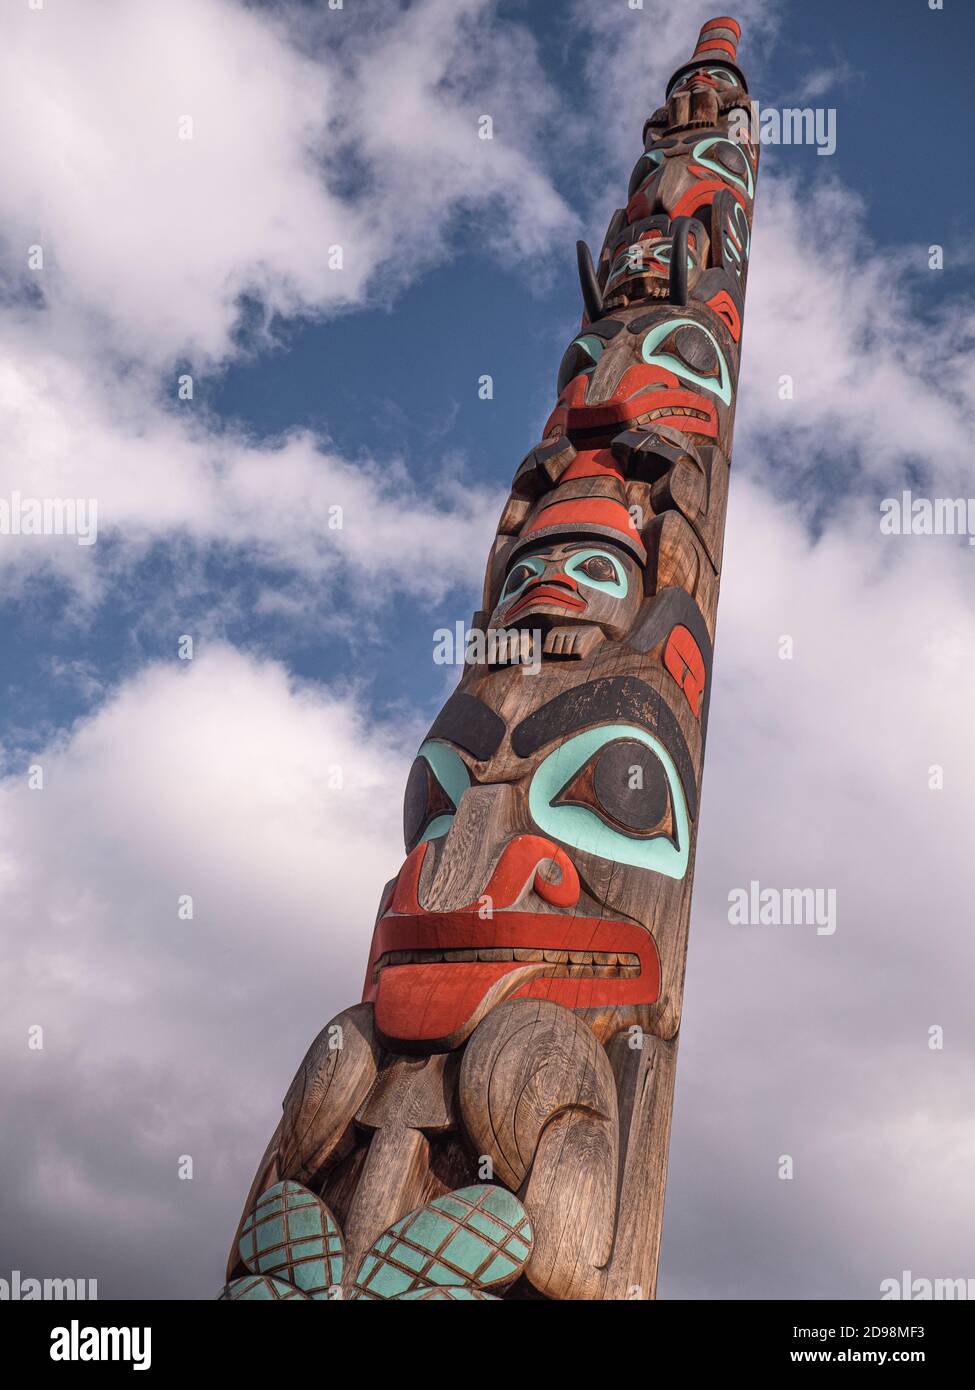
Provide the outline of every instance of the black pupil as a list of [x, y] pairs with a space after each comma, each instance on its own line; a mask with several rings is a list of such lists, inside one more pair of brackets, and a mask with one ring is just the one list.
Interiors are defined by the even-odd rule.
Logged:
[[530, 568], [524, 565], [519, 565], [514, 569], [509, 577], [507, 587], [510, 592], [518, 588], [530, 578], [533, 572]]
[[717, 355], [711, 342], [704, 332], [696, 327], [684, 326], [675, 333], [673, 344], [677, 354], [686, 364], [699, 373], [707, 375], [716, 374], [718, 367]]
[[602, 556], [592, 556], [587, 559], [582, 566], [584, 573], [590, 578], [601, 581], [613, 581], [617, 579], [616, 568], [610, 560]]
[[653, 829], [662, 821], [669, 807], [670, 797], [666, 774], [660, 760], [649, 747], [635, 740], [624, 740], [610, 745], [600, 753], [594, 768], [594, 789], [599, 803], [619, 825], [644, 833]]

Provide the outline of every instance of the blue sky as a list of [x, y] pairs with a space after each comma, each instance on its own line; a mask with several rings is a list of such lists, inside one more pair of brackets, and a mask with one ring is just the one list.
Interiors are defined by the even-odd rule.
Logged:
[[[640, 150], [640, 128], [713, 7], [473, 0], [243, 6], [232, 0], [173, 0], [164, 23], [148, 0], [48, 0], [42, 13], [11, 6], [0, 102], [23, 137], [2, 152], [0, 494], [97, 496], [99, 542], [0, 537], [5, 641], [0, 656], [0, 880], [10, 927], [3, 966], [17, 1002], [0, 1033], [9, 1114], [4, 1169], [34, 1176], [2, 1194], [13, 1267], [99, 1276], [105, 1290], [205, 1295], [218, 1279], [225, 1240], [293, 1069], [321, 1024], [356, 997], [380, 887], [398, 869], [401, 790], [416, 743], [453, 681], [432, 659], [434, 629], [470, 617], [506, 484], [552, 408], [558, 363], [581, 312], [572, 244], [584, 234], [595, 251]], [[762, 105], [835, 107], [837, 152], [765, 146], [760, 174], [660, 1296], [874, 1295], [881, 1278], [906, 1268], [967, 1275], [956, 1213], [971, 1209], [973, 1030], [965, 985], [972, 965], [963, 863], [975, 773], [963, 697], [975, 676], [969, 545], [952, 537], [881, 539], [877, 507], [903, 487], [967, 496], [974, 412], [971, 204], [965, 149], [975, 14], [958, 0], [745, 2], [739, 58]], [[726, 894], [749, 879], [836, 888], [842, 925], [832, 940], [732, 932]], [[172, 903], [187, 891], [199, 902], [198, 926], [174, 928]], [[773, 1178], [778, 1154], [795, 1151], [804, 1187]], [[21, 1039], [39, 1019], [50, 1037], [39, 1067]], [[196, 1156], [194, 1184], [175, 1184], [175, 1155]], [[24, 272], [24, 247], [45, 246], [44, 276]], [[933, 1055], [924, 1030], [942, 1021], [952, 1046]], [[324, 526], [330, 503], [347, 509], [341, 537]], [[780, 634], [796, 635], [796, 663], [777, 660]], [[25, 770], [44, 766], [45, 791], [27, 793]], [[181, 372], [194, 375], [193, 402], [174, 399]], [[176, 661], [179, 635], [195, 636], [194, 662]], [[196, 119], [190, 146], [173, 134], [184, 112]], [[333, 241], [347, 251], [343, 272], [324, 263]], [[334, 765], [347, 771], [341, 798], [326, 789]], [[495, 120], [494, 142], [475, 138], [483, 112]], [[945, 270], [928, 269], [930, 244], [944, 245]], [[944, 792], [927, 790], [933, 764], [945, 767]], [[794, 377], [795, 400], [780, 401], [781, 374]], [[481, 374], [494, 377], [493, 400], [477, 398]]]
[[[480, 207], [451, 212], [449, 258], [401, 292], [386, 296], [374, 286], [368, 306], [341, 315], [278, 317], [273, 322], [274, 347], [251, 346], [245, 360], [232, 360], [198, 376], [194, 410], [210, 412], [212, 427], [235, 426], [269, 442], [299, 428], [314, 431], [346, 457], [402, 457], [420, 487], [430, 487], [443, 472], [503, 489], [551, 407], [556, 367], [580, 307], [570, 230], [556, 237], [541, 264], [485, 251], [484, 218], [497, 223], [497, 212]], [[971, 286], [964, 156], [957, 145], [966, 122], [966, 84], [947, 77], [975, 33], [975, 15], [957, 3], [936, 14], [916, 0], [898, 0], [882, 7], [792, 3], [774, 6], [774, 20], [745, 37], [752, 91], [765, 106], [806, 104], [811, 78], [829, 83], [821, 104], [836, 108], [837, 152], [824, 160], [812, 147], [765, 148], [763, 173], [787, 172], [811, 198], [820, 179], [836, 179], [863, 198], [864, 215], [857, 256], [875, 256], [877, 244], [913, 248], [915, 266], [923, 270], [930, 240], [946, 245], [945, 274], [919, 276], [918, 308], [927, 313]], [[108, 684], [172, 647], [172, 631], [139, 625], [139, 611], [181, 565], [170, 542], [155, 547], [79, 626], [73, 619], [72, 589], [39, 584], [5, 605], [3, 723], [21, 741], [25, 704], [44, 737], [90, 707], [96, 693], [71, 678], [75, 662], [94, 662]], [[430, 650], [432, 625], [440, 612], [451, 623], [476, 608], [476, 585], [455, 585], [435, 607], [400, 594], [385, 604], [369, 643], [314, 627], [299, 631], [254, 613], [253, 565], [245, 556], [209, 556], [193, 592], [180, 607], [176, 625], [181, 633], [212, 614], [229, 587], [241, 592], [233, 618], [218, 626], [232, 641], [278, 655], [299, 675], [326, 680], [338, 670], [361, 682], [361, 697], [376, 709], [405, 700], [432, 713], [442, 695], [442, 674], [431, 662], [401, 659], [404, 651]], [[555, 111], [537, 134], [552, 183], [597, 243], [611, 210], [603, 176], [595, 198], [585, 127], [573, 141], [560, 141]], [[517, 24], [535, 41], [539, 66], [553, 89], [570, 95], [588, 54], [578, 27], [566, 22], [566, 5], [500, 5], [497, 22]], [[612, 97], [629, 130], [630, 162], [614, 149], [613, 178], [621, 193], [638, 150], [643, 108], [657, 98], [635, 86]], [[483, 371], [494, 376], [494, 400], [479, 400], [476, 386]], [[172, 394], [172, 366], [156, 380], [161, 404]], [[639, 42], [653, 44], [649, 5]], [[52, 680], [51, 659], [63, 662], [65, 676]], [[239, 339], [248, 342], [246, 304]], [[911, 92], [910, 114], [897, 98]], [[601, 162], [606, 140], [594, 133]]]

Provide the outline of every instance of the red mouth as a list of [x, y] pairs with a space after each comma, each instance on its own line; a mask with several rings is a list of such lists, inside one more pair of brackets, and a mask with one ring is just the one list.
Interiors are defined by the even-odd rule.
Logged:
[[697, 392], [679, 387], [675, 376], [655, 368], [636, 367], [628, 369], [627, 376], [645, 373], [668, 377], [673, 384], [650, 382], [653, 389], [637, 391], [625, 399], [590, 405], [582, 404], [571, 382], [543, 430], [543, 438], [560, 428], [578, 446], [592, 448], [600, 441], [609, 441], [618, 432], [631, 425], [666, 424], [683, 431], [717, 437], [719, 428], [717, 410], [713, 403]]
[[[638, 923], [559, 912], [529, 912], [506, 907], [518, 901], [528, 881], [551, 906], [566, 909], [578, 902], [580, 886], [574, 867], [559, 847], [529, 834], [510, 841], [485, 890], [496, 906], [492, 917], [484, 918], [476, 901], [454, 912], [426, 912], [419, 902], [419, 879], [429, 844], [423, 841], [408, 855], [374, 932], [363, 994], [364, 1002], [374, 1002], [377, 1027], [384, 1036], [397, 1042], [449, 1049], [461, 1043], [490, 1009], [505, 998], [546, 998], [570, 1008], [653, 1003], [660, 993], [660, 962], [652, 935]], [[542, 855], [559, 871], [558, 877], [542, 873]]]
[[543, 604], [555, 605], [578, 611], [584, 610], [587, 606], [586, 602], [562, 587], [543, 583], [532, 586], [512, 604], [514, 605], [503, 614], [504, 622], [510, 621], [515, 615], [528, 609]]
[[558, 914], [503, 911], [484, 921], [476, 912], [387, 914], [376, 924], [363, 999], [375, 1002], [376, 1025], [386, 1038], [450, 1047], [462, 1041], [486, 1012], [503, 998], [545, 998], [570, 1008], [653, 1003], [659, 995], [660, 965], [653, 939], [643, 927], [631, 922]]

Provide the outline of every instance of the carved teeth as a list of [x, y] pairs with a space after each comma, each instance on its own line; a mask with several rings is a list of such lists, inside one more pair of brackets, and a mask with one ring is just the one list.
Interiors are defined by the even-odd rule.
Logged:
[[389, 951], [377, 961], [374, 971], [374, 980], [386, 966], [445, 964], [464, 964], [478, 961], [488, 963], [544, 963], [554, 968], [548, 973], [555, 978], [637, 978], [640, 973], [640, 959], [635, 953], [601, 952], [524, 947], [481, 947], [444, 950], [421, 949]]
[[684, 415], [703, 420], [709, 420], [709, 416], [704, 412], [692, 407], [669, 406], [667, 407], [657, 407], [639, 417], [638, 423], [646, 423], [667, 416], [680, 416]]

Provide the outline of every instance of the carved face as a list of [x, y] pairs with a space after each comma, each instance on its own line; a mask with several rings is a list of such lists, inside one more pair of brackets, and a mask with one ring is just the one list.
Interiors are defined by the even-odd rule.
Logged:
[[715, 64], [692, 69], [679, 78], [670, 89], [670, 95], [678, 91], [689, 89], [697, 85], [704, 85], [712, 87], [726, 87], [738, 91], [743, 91], [741, 80], [730, 67]]
[[754, 198], [756, 153], [750, 144], [731, 139], [721, 130], [697, 130], [690, 133], [658, 141], [643, 153], [634, 167], [630, 182], [627, 221], [632, 223], [665, 213], [670, 217], [702, 215], [702, 209], [709, 207], [718, 192], [727, 189], [749, 209]]
[[[501, 711], [462, 691], [453, 696], [418, 752], [408, 783], [404, 812], [407, 860], [383, 902], [375, 930], [364, 998], [375, 1001], [377, 1026], [390, 1039], [433, 1047], [456, 1047], [492, 1006], [512, 996], [546, 998], [570, 1008], [645, 1009], [661, 999], [661, 962], [668, 966], [686, 922], [685, 890], [697, 811], [696, 772], [703, 740], [700, 692], [709, 675], [710, 648], [705, 635], [696, 640], [678, 620], [691, 600], [671, 589], [678, 608], [659, 615], [651, 640], [664, 650], [653, 682], [633, 674], [566, 682], [564, 675], [531, 676], [533, 713], [519, 719], [525, 674], [500, 679]], [[654, 932], [662, 923], [667, 937], [661, 950]]]
[[623, 322], [616, 319], [603, 320], [575, 339], [564, 355], [559, 377], [560, 399], [544, 430], [545, 438], [558, 431], [569, 435], [575, 443], [609, 442], [617, 432], [637, 423], [644, 427], [663, 425], [720, 440], [729, 423], [734, 387], [729, 345], [720, 340], [717, 332], [690, 308], [678, 316], [666, 309], [651, 311]]
[[597, 538], [544, 546], [519, 554], [509, 567], [490, 625], [494, 627], [539, 628], [544, 631], [555, 624], [597, 624], [614, 639], [625, 635], [637, 614], [643, 595], [643, 573], [635, 559], [613, 544]]
[[[670, 286], [672, 239], [667, 218], [651, 218], [626, 228], [611, 250], [609, 271], [603, 294], [603, 303], [608, 309], [638, 299], [668, 297]], [[687, 253], [687, 274], [689, 289], [696, 284], [706, 260], [707, 237], [700, 223], [695, 222], [689, 234]]]

